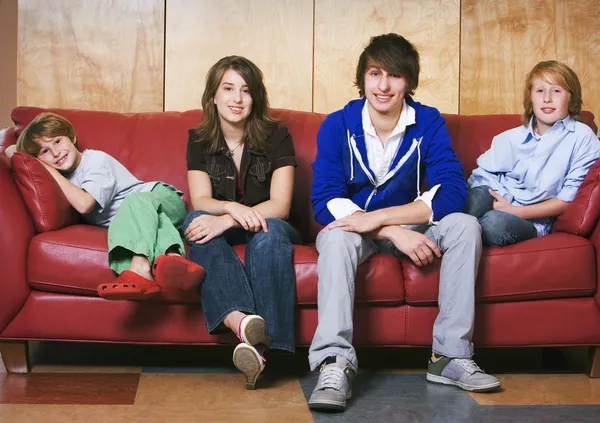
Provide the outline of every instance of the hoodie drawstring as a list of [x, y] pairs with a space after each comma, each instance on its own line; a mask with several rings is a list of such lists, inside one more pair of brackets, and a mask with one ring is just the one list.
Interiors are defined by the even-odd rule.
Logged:
[[417, 197], [419, 197], [421, 196], [420, 187], [420, 168], [421, 158], [420, 145], [421, 141], [420, 139], [417, 145], [418, 158], [417, 165]]
[[353, 156], [353, 149], [351, 143], [349, 130], [347, 130], [347, 140], [350, 153], [350, 164], [351, 172], [350, 181], [353, 181], [354, 177], [354, 173]]

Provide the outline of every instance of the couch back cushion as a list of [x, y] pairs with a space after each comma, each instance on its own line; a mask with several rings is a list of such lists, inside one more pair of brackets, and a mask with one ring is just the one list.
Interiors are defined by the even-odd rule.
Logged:
[[54, 231], [78, 223], [80, 219], [79, 215], [71, 205], [55, 180], [39, 160], [24, 153], [15, 153], [11, 159], [11, 163], [17, 185], [34, 224], [37, 232]]
[[[502, 115], [472, 115], [468, 116], [450, 115], [444, 115], [451, 136], [453, 148], [455, 149], [464, 169], [465, 177], [468, 178], [477, 166], [476, 162], [477, 158], [491, 147], [491, 142], [494, 137], [502, 132], [521, 125], [521, 115], [513, 114], [504, 114]], [[596, 134], [598, 129], [594, 121], [594, 115], [590, 112], [583, 111], [581, 115], [584, 123], [591, 127]]]
[[[78, 135], [81, 147], [103, 150], [124, 164], [135, 176], [144, 181], [159, 180], [172, 184], [185, 193], [184, 199], [190, 208], [187, 184], [185, 156], [188, 129], [196, 127], [202, 118], [202, 111], [133, 113], [125, 114], [111, 112], [57, 109], [46, 109], [31, 107], [18, 107], [11, 113], [18, 135], [29, 122], [41, 112], [50, 111], [60, 114], [71, 121]], [[296, 183], [290, 220], [303, 234], [305, 241], [313, 241], [321, 227], [314, 221], [310, 198], [310, 186], [312, 182], [311, 164], [316, 156], [316, 135], [325, 115], [315, 113], [276, 109], [271, 109], [271, 115], [289, 129], [294, 141], [298, 166], [296, 173]], [[486, 115], [474, 116], [444, 115], [453, 145], [468, 177], [476, 166], [476, 159], [490, 147], [493, 137], [501, 132], [520, 125], [520, 115]], [[593, 115], [585, 111], [582, 115], [585, 123], [597, 131]]]
[[110, 112], [61, 109], [45, 109], [30, 107], [19, 107], [13, 110], [12, 119], [16, 126], [16, 131], [19, 135], [26, 125], [38, 114], [47, 111], [59, 114], [69, 120], [74, 127], [82, 150], [88, 148], [102, 150], [117, 159], [137, 177], [144, 181], [161, 180], [171, 184], [187, 193], [185, 151], [187, 139], [187, 130], [197, 125], [201, 117], [201, 111], [195, 110], [182, 113], [174, 112], [142, 113], [125, 114]]
[[[132, 172], [135, 176], [144, 181], [160, 180], [172, 184], [184, 192], [184, 199], [189, 210], [191, 208], [187, 183], [185, 154], [189, 129], [197, 126], [202, 118], [202, 111], [133, 113], [126, 114], [110, 112], [63, 109], [45, 109], [33, 107], [16, 107], [11, 115], [16, 127], [17, 137], [29, 122], [39, 114], [48, 111], [62, 115], [70, 121], [74, 127], [82, 149], [90, 148], [104, 151], [118, 160]], [[296, 171], [296, 184], [290, 220], [308, 240], [313, 240], [320, 228], [314, 220], [310, 200], [310, 185], [312, 181], [311, 164], [316, 154], [316, 135], [325, 115], [296, 111], [272, 109], [270, 114], [289, 129], [295, 144], [298, 167]]]

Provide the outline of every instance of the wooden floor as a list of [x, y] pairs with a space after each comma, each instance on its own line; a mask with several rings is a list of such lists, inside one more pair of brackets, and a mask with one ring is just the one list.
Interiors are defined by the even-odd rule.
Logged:
[[419, 421], [468, 422], [524, 421], [531, 422], [600, 421], [600, 379], [590, 379], [584, 373], [586, 351], [577, 348], [544, 350], [540, 349], [480, 350], [475, 357], [481, 366], [499, 376], [504, 389], [495, 394], [469, 394], [457, 388], [427, 384], [424, 373], [429, 351], [422, 349], [373, 349], [359, 350], [361, 369], [354, 385], [354, 396], [344, 414], [311, 413], [306, 402], [318, 376], [308, 371], [305, 348], [294, 355], [270, 356], [267, 369], [256, 391], [247, 391], [242, 377], [232, 365], [230, 347], [144, 347], [63, 343], [37, 343], [31, 349], [33, 372], [27, 375], [0, 373], [0, 423], [39, 422], [103, 422], [149, 423], [158, 422], [362, 422]]

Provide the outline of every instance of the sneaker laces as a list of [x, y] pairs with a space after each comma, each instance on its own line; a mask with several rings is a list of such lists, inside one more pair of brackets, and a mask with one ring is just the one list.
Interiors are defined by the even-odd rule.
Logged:
[[486, 373], [471, 359], [454, 359], [453, 361], [460, 366], [466, 371], [472, 374], [479, 372], [482, 373]]
[[327, 365], [323, 364], [321, 371], [320, 380], [321, 381], [322, 389], [332, 389], [341, 390], [346, 375], [343, 370], [334, 364]]

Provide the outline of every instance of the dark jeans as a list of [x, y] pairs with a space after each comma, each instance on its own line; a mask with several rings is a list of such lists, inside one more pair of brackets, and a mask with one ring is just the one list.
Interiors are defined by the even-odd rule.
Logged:
[[[292, 352], [295, 350], [294, 325], [296, 282], [292, 258], [293, 252], [292, 244], [301, 242], [300, 236], [293, 227], [281, 219], [267, 218], [268, 232], [253, 233], [240, 228], [233, 228], [205, 244], [188, 243], [190, 259], [205, 268], [206, 276], [199, 289], [208, 332], [215, 333], [223, 328], [222, 323], [226, 316], [234, 311], [259, 315], [266, 321], [266, 332], [273, 340], [271, 348]], [[245, 254], [245, 268], [232, 249], [232, 245], [247, 243]], [[182, 231], [198, 216], [209, 213], [202, 211], [193, 211], [186, 217]]]
[[479, 222], [482, 228], [482, 240], [485, 245], [496, 246], [505, 246], [537, 237], [537, 232], [532, 222], [502, 211], [497, 210], [493, 210], [493, 198], [488, 191], [489, 186], [480, 186], [473, 188], [469, 188], [469, 193], [465, 213], [469, 214], [479, 219]]

